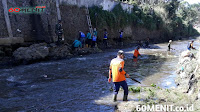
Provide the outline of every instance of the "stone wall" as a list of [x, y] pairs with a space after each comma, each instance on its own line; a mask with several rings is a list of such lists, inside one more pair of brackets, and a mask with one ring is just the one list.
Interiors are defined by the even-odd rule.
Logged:
[[[56, 10], [55, 1], [50, 1], [52, 0], [47, 1], [43, 0], [18, 0], [16, 1], [12, 0], [8, 0], [8, 8], [15, 7], [30, 7], [39, 6], [43, 5], [47, 7], [44, 13], [36, 14], [15, 13], [9, 13], [10, 20], [11, 24], [11, 27], [13, 32], [13, 36], [16, 37], [22, 37], [26, 40], [24, 41], [50, 41], [50, 39], [56, 34], [51, 34], [54, 29], [55, 25], [55, 24], [57, 21], [57, 14]], [[2, 6], [1, 8], [2, 3], [0, 3], [0, 14], [2, 15], [0, 19], [0, 25], [4, 25], [1, 28], [0, 38], [1, 37], [6, 37], [8, 36], [7, 32], [7, 28], [6, 28], [4, 16]]]
[[[36, 14], [30, 14], [20, 13], [22, 14], [16, 13], [9, 13], [10, 20], [14, 38], [15, 37], [23, 37], [26, 42], [29, 41], [44, 41], [49, 42], [53, 40], [56, 37], [55, 32], [55, 25], [57, 22], [57, 13], [56, 4], [55, 0], [20, 0], [16, 1], [12, 0], [8, 0], [8, 8], [15, 7], [25, 7], [42, 6], [46, 6], [45, 12], [44, 13]], [[60, 4], [61, 14], [63, 25], [64, 33], [66, 40], [72, 40], [78, 36], [78, 31], [81, 30], [85, 32], [89, 29], [88, 28], [86, 18], [85, 9], [74, 6], [70, 6], [63, 3], [64, 4]], [[4, 17], [4, 15], [1, 1], [0, 4], [0, 16], [1, 14], [0, 18], [0, 38], [4, 37], [8, 37], [8, 34]]]
[[86, 33], [88, 29], [89, 31], [89, 28], [87, 24], [86, 11], [84, 8], [80, 8], [76, 6], [62, 5], [60, 5], [61, 15], [64, 32], [64, 34], [65, 40], [70, 43], [71, 43], [75, 40], [73, 39], [78, 39], [79, 35], [78, 35], [79, 33], [77, 32], [81, 31], [85, 33]]
[[[23, 37], [26, 42], [29, 41], [33, 42], [34, 41], [39, 42], [43, 41], [50, 42], [56, 37], [55, 32], [55, 25], [57, 22], [57, 14], [56, 1], [54, 0], [7, 0], [8, 2], [8, 8], [15, 7], [25, 7], [42, 6], [46, 6], [45, 12], [38, 14], [17, 14], [9, 13], [12, 31], [13, 31], [13, 36], [16, 37]], [[85, 9], [81, 6], [86, 6], [87, 4], [90, 6], [96, 5], [98, 6], [102, 6], [104, 10], [111, 10], [115, 5], [119, 3], [113, 0], [60, 0], [60, 4], [61, 16], [63, 22], [64, 36], [66, 41], [70, 43], [75, 39], [78, 38], [78, 31], [82, 31], [85, 33], [87, 32], [88, 28]], [[151, 32], [145, 29], [141, 28], [135, 28], [130, 26], [126, 26], [128, 27], [122, 28], [125, 30], [124, 35], [124, 37], [129, 37], [134, 40], [138, 40], [141, 39], [146, 38], [147, 34], [150, 38], [160, 38], [161, 34], [157, 31]], [[2, 4], [0, 1], [0, 16], [0, 30], [0, 38], [3, 37], [8, 37], [7, 29], [6, 26], [3, 11]], [[115, 38], [118, 38], [119, 34], [118, 35], [118, 30], [108, 29], [107, 27], [109, 34], [109, 38], [113, 38], [111, 40]], [[126, 10], [130, 11], [133, 7], [132, 5], [126, 4], [121, 2], [120, 4], [121, 4], [124, 10]], [[98, 29], [98, 27], [97, 26], [98, 34], [98, 39], [101, 40], [103, 39], [103, 29]]]

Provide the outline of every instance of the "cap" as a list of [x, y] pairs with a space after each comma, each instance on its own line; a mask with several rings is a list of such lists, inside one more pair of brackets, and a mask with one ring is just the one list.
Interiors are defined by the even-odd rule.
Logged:
[[121, 55], [125, 53], [121, 50], [119, 50], [118, 53], [118, 55]]

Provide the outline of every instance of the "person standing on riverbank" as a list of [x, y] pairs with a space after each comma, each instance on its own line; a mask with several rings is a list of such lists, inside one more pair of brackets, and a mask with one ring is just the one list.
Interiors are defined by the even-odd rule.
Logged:
[[122, 46], [123, 46], [123, 39], [122, 41], [123, 37], [123, 30], [122, 30], [118, 33], [120, 34], [119, 37], [119, 42], [118, 40], [119, 44], [117, 45]]
[[105, 47], [107, 48], [107, 42], [108, 36], [107, 29], [104, 29], [104, 35], [103, 42]]
[[81, 31], [79, 31], [79, 40], [80, 40], [82, 44], [82, 48], [86, 47], [85, 46], [85, 34]]
[[96, 38], [95, 43], [95, 47], [97, 47], [97, 38], [98, 38], [97, 34], [97, 30], [98, 29], [94, 28], [93, 34]]
[[93, 35], [92, 40], [92, 47], [96, 47], [96, 43], [97, 39], [96, 35]]
[[62, 26], [62, 21], [60, 20], [58, 20], [58, 22], [55, 27], [55, 32], [58, 37], [57, 42], [58, 46], [59, 45], [61, 44], [63, 31]]
[[89, 49], [92, 45], [92, 36], [90, 32], [88, 30], [87, 32], [86, 43], [86, 47], [89, 47]]
[[113, 101], [117, 101], [117, 95], [120, 87], [121, 85], [124, 91], [123, 101], [127, 101], [128, 93], [128, 87], [127, 85], [125, 75], [128, 79], [130, 77], [124, 70], [124, 52], [121, 50], [119, 50], [117, 56], [117, 58], [112, 59], [110, 64], [109, 75], [108, 81], [110, 84], [111, 80], [111, 78], [114, 84], [114, 96]]

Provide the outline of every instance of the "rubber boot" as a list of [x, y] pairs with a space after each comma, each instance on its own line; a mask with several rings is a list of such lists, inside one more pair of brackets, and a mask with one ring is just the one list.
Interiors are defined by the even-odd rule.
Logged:
[[113, 101], [116, 102], [117, 100], [117, 95], [118, 94], [114, 95]]
[[128, 98], [128, 95], [124, 95], [123, 97], [123, 101], [128, 101], [127, 96]]

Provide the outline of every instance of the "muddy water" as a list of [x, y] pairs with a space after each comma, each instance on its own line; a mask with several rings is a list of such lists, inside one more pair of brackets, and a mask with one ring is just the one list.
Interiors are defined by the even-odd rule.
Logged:
[[[101, 111], [110, 112], [114, 111], [114, 103], [112, 103], [111, 98], [112, 93], [110, 90], [112, 84], [107, 83], [108, 70], [109, 64], [111, 59], [115, 57], [118, 49], [113, 49], [103, 53], [93, 54], [85, 56], [80, 56], [65, 60], [46, 62], [39, 63], [7, 69], [0, 69], [0, 111], [23, 112], [27, 112], [29, 111], [38, 112], [38, 111], [67, 112], [71, 111], [74, 112], [96, 111], [103, 112]], [[135, 78], [141, 81], [143, 85], [149, 85], [153, 83], [162, 87], [167, 88], [175, 87], [176, 86], [174, 82], [175, 75], [174, 71], [178, 60], [178, 56], [181, 51], [185, 50], [188, 43], [188, 41], [178, 41], [172, 43], [172, 47], [176, 49], [176, 50], [169, 52], [166, 51], [167, 47], [167, 43], [152, 45], [150, 49], [141, 49], [140, 52], [142, 55], [142, 57], [138, 59], [137, 63], [132, 61], [132, 55], [134, 48], [124, 49], [126, 57], [125, 60], [125, 71]], [[127, 79], [128, 85], [134, 85], [141, 86], [129, 79]], [[103, 98], [107, 96], [107, 101], [104, 100], [104, 104], [106, 103], [106, 105], [101, 105], [103, 101], [98, 102], [98, 100]], [[198, 45], [197, 41], [194, 46]]]

